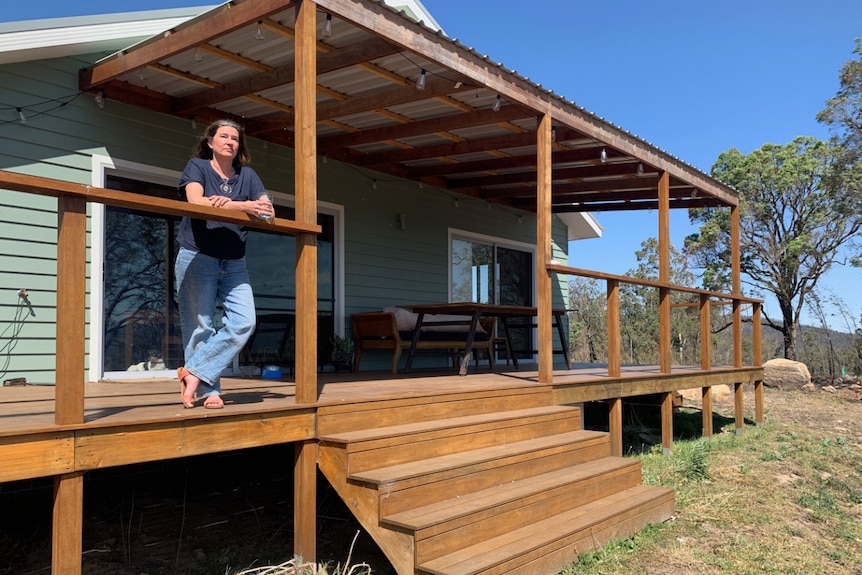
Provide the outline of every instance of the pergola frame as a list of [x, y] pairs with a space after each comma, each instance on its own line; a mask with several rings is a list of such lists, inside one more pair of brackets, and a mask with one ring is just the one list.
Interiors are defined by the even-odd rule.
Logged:
[[[322, 156], [537, 214], [537, 247], [539, 383], [552, 383], [551, 274], [565, 271], [551, 262], [551, 230], [553, 213], [657, 209], [661, 284], [669, 282], [669, 209], [729, 207], [738, 223], [737, 193], [679, 160], [450, 39], [373, 0], [233, 0], [170, 31], [81, 69], [79, 89], [143, 108], [202, 123], [229, 116], [243, 121], [248, 136], [295, 148], [296, 224], [312, 227], [316, 220], [318, 158]], [[316, 233], [297, 231], [296, 403], [313, 403], [317, 398], [317, 301], [315, 271], [317, 266]], [[295, 467], [295, 552], [306, 560], [315, 560], [316, 441], [297, 443]], [[56, 480], [55, 514], [81, 502], [82, 474], [70, 474]], [[69, 565], [80, 548], [80, 531], [54, 533], [54, 565]], [[670, 289], [660, 287], [662, 372], [670, 372]], [[739, 295], [739, 225], [732, 226], [734, 294]], [[83, 366], [57, 360], [57, 382], [71, 380], [83, 373]], [[71, 200], [72, 205], [59, 207], [75, 227], [83, 226], [83, 201]], [[61, 406], [81, 403], [83, 398], [58, 398], [58, 422], [71, 423]], [[63, 306], [80, 306], [85, 294], [72, 291], [70, 302], [58, 301], [58, 318], [64, 318]], [[611, 402], [612, 425], [619, 425], [619, 399]], [[334, 28], [331, 37], [321, 39], [319, 34], [330, 17]], [[734, 331], [741, 330], [740, 307], [734, 304]], [[663, 413], [671, 409], [671, 393], [664, 393]], [[417, 90], [417, 79], [426, 75], [425, 89]], [[619, 292], [616, 282], [609, 284], [609, 296]], [[254, 39], [258, 27], [266, 34], [263, 40]], [[735, 365], [742, 365], [741, 349], [735, 355]], [[666, 452], [670, 434], [664, 430]], [[83, 254], [73, 265], [84, 265]]]

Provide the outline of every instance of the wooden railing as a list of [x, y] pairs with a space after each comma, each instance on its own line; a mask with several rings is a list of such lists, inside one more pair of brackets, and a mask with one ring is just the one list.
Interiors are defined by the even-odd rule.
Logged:
[[[547, 266], [549, 272], [567, 276], [576, 276], [607, 282], [607, 321], [608, 377], [620, 377], [622, 372], [621, 344], [620, 283], [653, 288], [659, 290], [659, 371], [663, 374], [671, 374], [672, 366], [670, 296], [672, 292], [686, 293], [698, 297], [699, 302], [691, 304], [699, 307], [700, 369], [707, 372], [712, 369], [711, 346], [711, 305], [732, 305], [733, 368], [743, 368], [743, 350], [742, 309], [746, 304], [751, 306], [752, 339], [750, 367], [762, 367], [761, 310], [762, 300], [747, 297], [737, 294], [729, 294], [666, 283], [654, 280], [617, 275], [552, 263]], [[621, 398], [611, 398], [609, 409], [609, 424], [614, 452], [619, 455], [622, 451], [622, 407]], [[672, 393], [666, 392], [662, 398], [662, 441], [664, 452], [669, 453], [672, 447]], [[703, 435], [709, 438], [712, 434], [712, 406], [711, 387], [702, 387]], [[744, 426], [743, 381], [734, 383], [735, 425], [737, 433], [741, 433]], [[764, 416], [762, 380], [755, 380], [755, 422], [762, 425]]]
[[[282, 218], [260, 220], [247, 214], [206, 206], [193, 205], [181, 200], [172, 200], [4, 171], [0, 171], [0, 188], [58, 198], [56, 368], [55, 405], [55, 423], [59, 425], [81, 424], [84, 420], [84, 407], [86, 275], [86, 203], [94, 203], [173, 216], [187, 216], [224, 222], [268, 230], [287, 235], [304, 234], [316, 235], [322, 232], [318, 224], [305, 224]], [[310, 383], [316, 388], [316, 381]]]

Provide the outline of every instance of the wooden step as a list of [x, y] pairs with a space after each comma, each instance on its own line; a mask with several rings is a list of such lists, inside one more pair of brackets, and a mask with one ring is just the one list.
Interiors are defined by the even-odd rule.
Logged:
[[507, 573], [528, 573], [535, 575], [558, 572], [565, 564], [576, 560], [578, 554], [595, 550], [610, 540], [628, 537], [650, 523], [662, 522], [673, 514], [674, 497], [672, 489], [640, 485], [597, 500], [591, 503], [551, 516], [527, 526], [482, 541], [437, 558], [419, 563], [417, 573], [429, 575], [501, 575]]
[[527, 388], [500, 390], [489, 390], [460, 393], [436, 394], [431, 390], [425, 395], [394, 400], [324, 406], [318, 408], [318, 433], [323, 436], [353, 430], [397, 425], [412, 422], [432, 420], [508, 410], [551, 405], [553, 401], [550, 388], [535, 390]]
[[463, 494], [608, 456], [611, 452], [607, 433], [582, 430], [490, 447], [381, 468], [373, 469], [350, 475], [350, 480], [378, 486], [381, 517], [451, 498], [453, 494]]
[[333, 434], [320, 439], [326, 443], [343, 443], [349, 454], [350, 474], [374, 468], [384, 467], [471, 450], [544, 436], [579, 430], [581, 426], [580, 409], [564, 406], [548, 406], [419, 422]]
[[641, 483], [641, 466], [636, 460], [613, 457], [607, 457], [580, 465], [570, 467], [508, 483], [382, 518], [383, 524], [411, 530], [415, 535], [417, 562], [424, 562], [459, 549], [534, 523], [552, 515], [589, 503], [617, 492], [632, 488]]

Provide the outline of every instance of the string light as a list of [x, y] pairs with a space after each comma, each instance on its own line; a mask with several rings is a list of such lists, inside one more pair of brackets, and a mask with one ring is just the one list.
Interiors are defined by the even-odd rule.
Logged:
[[255, 32], [255, 38], [258, 40], [263, 40], [265, 37], [262, 26], [262, 19], [257, 22], [256, 34]]
[[332, 15], [327, 13], [323, 31], [323, 37], [330, 37], [332, 33]]
[[608, 158], [607, 153], [605, 148], [602, 148], [600, 155], [600, 160], [601, 164], [606, 162]]
[[21, 107], [17, 107], [16, 109], [20, 123], [25, 124], [26, 122], [26, 117], [24, 114]]
[[551, 136], [551, 141], [554, 142], [556, 141], [556, 127], [553, 127], [552, 125]]
[[376, 190], [378, 189], [377, 180], [375, 179], [373, 179], [372, 184], [372, 189]]
[[20, 106], [13, 105], [7, 106], [0, 106], [0, 113], [10, 112], [14, 112], [14, 119], [6, 120], [0, 120], [0, 124], [20, 123], [24, 123], [38, 116], [54, 111], [67, 105], [85, 93], [81, 91], [77, 91], [71, 94], [62, 96], [58, 98], [52, 98], [29, 104]]
[[639, 175], [643, 175], [644, 171], [644, 168], [642, 163], [639, 163], [637, 169], [637, 174]]
[[201, 50], [199, 46], [196, 46], [194, 50], [194, 61], [197, 62], [201, 62], [203, 59], [203, 55]]
[[491, 109], [495, 112], [499, 112], [501, 108], [501, 96], [498, 94], [494, 103]]
[[102, 90], [99, 90], [94, 97], [94, 100], [97, 105], [100, 109], [104, 108], [105, 103], [104, 94]]
[[142, 82], [146, 80], [147, 78], [146, 68], [142, 68], [139, 72], [139, 78]]
[[424, 89], [426, 85], [426, 70], [422, 69], [419, 77], [416, 83], [416, 86], [417, 90], [424, 90]]

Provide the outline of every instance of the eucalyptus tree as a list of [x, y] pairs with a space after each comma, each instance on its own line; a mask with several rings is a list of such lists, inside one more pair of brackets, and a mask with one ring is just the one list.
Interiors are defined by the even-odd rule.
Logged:
[[[831, 144], [811, 137], [800, 137], [785, 145], [767, 144], [747, 155], [733, 148], [721, 154], [712, 169], [712, 176], [738, 190], [740, 198], [740, 248], [742, 281], [759, 292], [770, 292], [777, 300], [780, 318], [763, 313], [765, 323], [782, 333], [785, 358], [796, 359], [796, 342], [800, 317], [806, 299], [821, 278], [833, 266], [842, 262], [846, 250], [856, 250], [857, 235], [862, 225], [862, 196], [859, 192], [857, 173], [843, 159], [841, 151]], [[698, 232], [685, 239], [685, 250], [696, 266], [705, 270], [704, 279], [706, 288], [728, 291], [730, 283], [730, 216], [728, 210], [707, 208], [689, 210], [690, 221], [700, 224]]]

